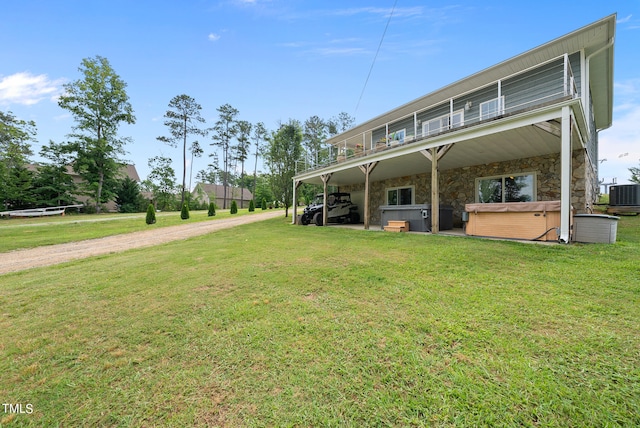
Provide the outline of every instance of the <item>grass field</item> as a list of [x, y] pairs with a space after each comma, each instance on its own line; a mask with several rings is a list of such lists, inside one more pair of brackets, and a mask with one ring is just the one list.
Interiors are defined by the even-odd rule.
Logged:
[[165, 245], [0, 276], [0, 401], [30, 406], [32, 414], [0, 413], [0, 424], [24, 426], [572, 426], [640, 426], [640, 217], [625, 217], [620, 220], [617, 244], [553, 246], [466, 238], [291, 226], [285, 218], [251, 224]]
[[[157, 223], [148, 226], [145, 222], [146, 213], [85, 215], [71, 215], [50, 217], [0, 220], [0, 252], [26, 248], [32, 248], [44, 245], [58, 244], [119, 234], [203, 221], [212, 221], [232, 217], [228, 210], [218, 210], [216, 216], [208, 217], [206, 211], [191, 211], [189, 220], [182, 220], [179, 212], [162, 212], [156, 213]], [[247, 209], [239, 209], [235, 216], [250, 215]], [[254, 213], [262, 212], [261, 209]]]

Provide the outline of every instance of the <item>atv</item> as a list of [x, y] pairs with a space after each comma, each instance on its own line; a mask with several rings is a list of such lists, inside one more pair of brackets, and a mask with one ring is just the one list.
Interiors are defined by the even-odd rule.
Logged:
[[[328, 222], [351, 223], [358, 223], [360, 219], [357, 209], [357, 205], [351, 203], [350, 193], [331, 193], [327, 195], [328, 218]], [[307, 225], [312, 222], [319, 226], [323, 226], [323, 208], [324, 198], [323, 194], [318, 194], [313, 202], [305, 208], [299, 222], [303, 225]]]

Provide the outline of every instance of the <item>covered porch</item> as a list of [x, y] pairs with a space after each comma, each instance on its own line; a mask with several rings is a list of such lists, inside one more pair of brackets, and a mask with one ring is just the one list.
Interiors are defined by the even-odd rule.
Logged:
[[[440, 233], [438, 212], [441, 204], [453, 205], [456, 218], [461, 218], [464, 204], [476, 202], [475, 183], [469, 183], [469, 177], [465, 173], [474, 169], [491, 170], [491, 166], [526, 159], [550, 157], [559, 180], [548, 184], [546, 172], [538, 175], [536, 186], [536, 199], [541, 200], [557, 199], [561, 201], [560, 242], [570, 242], [570, 222], [573, 192], [572, 161], [576, 154], [589, 158], [583, 136], [587, 131], [587, 124], [579, 119], [583, 117], [579, 100], [572, 98], [531, 111], [497, 117], [493, 120], [472, 126], [459, 129], [408, 145], [401, 145], [363, 157], [355, 157], [333, 165], [299, 174], [293, 179], [294, 200], [297, 200], [297, 188], [303, 183], [322, 185], [326, 198], [328, 185], [337, 186], [341, 192], [362, 192], [361, 217], [364, 221], [363, 228], [368, 229], [378, 221], [377, 211], [383, 203], [380, 191], [381, 184], [400, 179], [415, 184], [415, 203], [431, 205], [431, 233]], [[585, 161], [585, 168], [594, 168], [595, 160]], [[294, 223], [297, 216], [297, 207], [294, 205]], [[453, 191], [458, 188], [465, 187], [465, 191]], [[323, 224], [327, 224], [325, 208]], [[460, 180], [465, 181], [461, 187]], [[518, 168], [526, 170], [526, 166]], [[459, 230], [460, 223], [456, 221]]]

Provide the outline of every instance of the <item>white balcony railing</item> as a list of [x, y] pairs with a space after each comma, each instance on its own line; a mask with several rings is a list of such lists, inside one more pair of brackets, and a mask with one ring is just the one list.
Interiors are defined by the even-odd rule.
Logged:
[[[322, 149], [315, 153], [309, 153], [297, 163], [297, 172], [299, 173], [322, 168], [354, 158], [366, 156], [403, 145], [410, 144], [491, 120], [565, 99], [568, 97], [577, 98], [579, 93], [568, 56], [565, 55], [532, 68], [496, 81], [475, 90], [464, 93], [403, 116], [394, 118], [384, 125], [369, 129]], [[450, 113], [435, 115], [430, 113], [448, 109]], [[481, 94], [486, 94], [484, 100]]]

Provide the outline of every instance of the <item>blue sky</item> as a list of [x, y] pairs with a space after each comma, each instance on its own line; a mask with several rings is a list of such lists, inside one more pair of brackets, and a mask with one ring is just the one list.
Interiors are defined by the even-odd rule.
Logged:
[[[61, 92], [63, 84], [81, 78], [78, 69], [83, 58], [105, 56], [125, 83], [137, 120], [135, 125], [121, 127], [120, 135], [132, 137], [126, 158], [135, 163], [142, 179], [148, 174], [147, 159], [160, 154], [176, 159], [176, 174], [181, 175], [181, 152], [157, 141], [156, 137], [168, 134], [162, 120], [172, 96], [188, 94], [203, 106], [202, 114], [210, 127], [217, 119], [216, 109], [227, 102], [239, 110], [239, 118], [254, 123], [261, 121], [271, 130], [291, 118], [303, 121], [313, 115], [327, 119], [345, 111], [361, 122], [616, 12], [618, 16], [615, 45], [614, 125], [600, 134], [601, 178], [625, 183], [630, 175], [627, 169], [640, 163], [640, 0], [507, 2], [466, 0], [433, 2], [399, 0], [361, 100], [363, 87], [395, 0], [343, 1], [323, 0], [191, 0], [176, 1], [118, 0], [23, 0], [3, 2], [0, 24], [0, 111], [12, 111], [18, 118], [36, 121], [38, 132], [34, 152], [50, 140], [62, 143], [74, 124], [69, 114], [57, 106], [56, 98]], [[195, 160], [194, 173], [206, 167], [207, 157]], [[207, 154], [213, 152], [210, 139], [199, 139]]]

